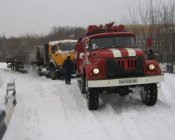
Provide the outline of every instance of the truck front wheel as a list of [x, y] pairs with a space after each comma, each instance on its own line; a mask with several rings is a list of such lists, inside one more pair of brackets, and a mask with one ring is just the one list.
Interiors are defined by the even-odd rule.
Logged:
[[87, 96], [87, 105], [89, 110], [97, 110], [99, 106], [99, 96], [97, 92], [91, 89], [90, 88], [86, 94]]
[[157, 98], [157, 84], [149, 84], [147, 85], [146, 85], [142, 88], [140, 92], [142, 101], [143, 103], [149, 106], [152, 106], [156, 104]]
[[86, 82], [84, 77], [81, 77], [81, 80], [78, 81], [78, 83], [81, 93], [84, 94], [86, 93]]
[[16, 67], [14, 64], [12, 65], [11, 66], [12, 71], [16, 71]]
[[51, 67], [50, 68], [50, 75], [51, 79], [56, 80], [57, 78], [57, 72], [55, 67], [53, 66]]

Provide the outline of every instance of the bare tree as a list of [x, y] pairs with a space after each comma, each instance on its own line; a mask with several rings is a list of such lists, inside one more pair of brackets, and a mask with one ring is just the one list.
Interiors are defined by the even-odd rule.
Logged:
[[159, 61], [165, 61], [169, 56], [167, 58], [167, 54], [171, 55], [171, 60], [173, 61], [175, 60], [174, 56], [175, 56], [174, 34], [175, 30], [175, 2], [170, 2], [167, 4], [162, 3], [162, 0], [157, 3], [153, 3], [153, 0], [148, 0], [145, 5], [140, 1], [139, 0], [139, 5], [138, 7], [133, 9], [129, 8], [130, 15], [132, 27], [133, 26], [137, 29], [136, 33], [137, 37], [140, 41], [138, 41], [138, 45], [143, 48], [146, 49], [144, 43], [139, 43], [144, 41], [148, 36], [153, 38], [154, 42], [153, 49], [156, 51], [158, 58]]

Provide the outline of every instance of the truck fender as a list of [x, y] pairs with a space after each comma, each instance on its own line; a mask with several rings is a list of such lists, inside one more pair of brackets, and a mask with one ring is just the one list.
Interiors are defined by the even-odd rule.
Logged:
[[57, 67], [56, 63], [52, 60], [50, 60], [49, 65], [50, 66], [52, 66]]

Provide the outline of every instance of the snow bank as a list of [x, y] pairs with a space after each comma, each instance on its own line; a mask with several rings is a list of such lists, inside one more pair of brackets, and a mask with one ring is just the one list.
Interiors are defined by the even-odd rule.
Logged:
[[[18, 103], [16, 107], [11, 121], [3, 140], [83, 140], [149, 140], [174, 140], [175, 124], [175, 96], [174, 92], [175, 88], [175, 75], [171, 74], [165, 74], [165, 81], [161, 83], [161, 88], [159, 88], [159, 97], [156, 105], [152, 107], [149, 107], [142, 104], [139, 94], [131, 94], [123, 98], [115, 94], [105, 95], [101, 95], [100, 100], [100, 108], [96, 111], [88, 111], [85, 97], [81, 94], [78, 88], [76, 79], [73, 79], [71, 85], [65, 85], [63, 81], [58, 80], [54, 81], [43, 77], [39, 77], [32, 69], [29, 74], [22, 74], [17, 72], [13, 72], [7, 69], [0, 64], [1, 79], [5, 82], [13, 76], [16, 81], [17, 99]], [[1, 90], [5, 87], [1, 86]]]
[[7, 64], [5, 63], [0, 63], [0, 68], [2, 69], [6, 69], [7, 68]]

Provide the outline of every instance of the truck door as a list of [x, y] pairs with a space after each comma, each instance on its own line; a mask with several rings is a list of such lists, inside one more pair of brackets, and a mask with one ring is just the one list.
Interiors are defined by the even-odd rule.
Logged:
[[61, 57], [59, 52], [57, 51], [59, 51], [58, 47], [60, 47], [58, 45], [55, 45], [51, 46], [51, 59], [59, 66], [61, 66]]
[[85, 65], [86, 59], [86, 54], [87, 56], [86, 52], [87, 54], [86, 49], [86, 41], [85, 40], [81, 42], [81, 48], [79, 56], [80, 60], [79, 58], [79, 62], [80, 66], [79, 64], [80, 71], [82, 71], [82, 73]]
[[81, 40], [77, 40], [79, 41], [76, 43], [75, 51], [75, 55], [76, 69], [78, 74], [80, 71], [80, 65], [82, 62], [81, 63], [82, 59], [80, 58], [80, 54], [82, 50], [82, 47]]

